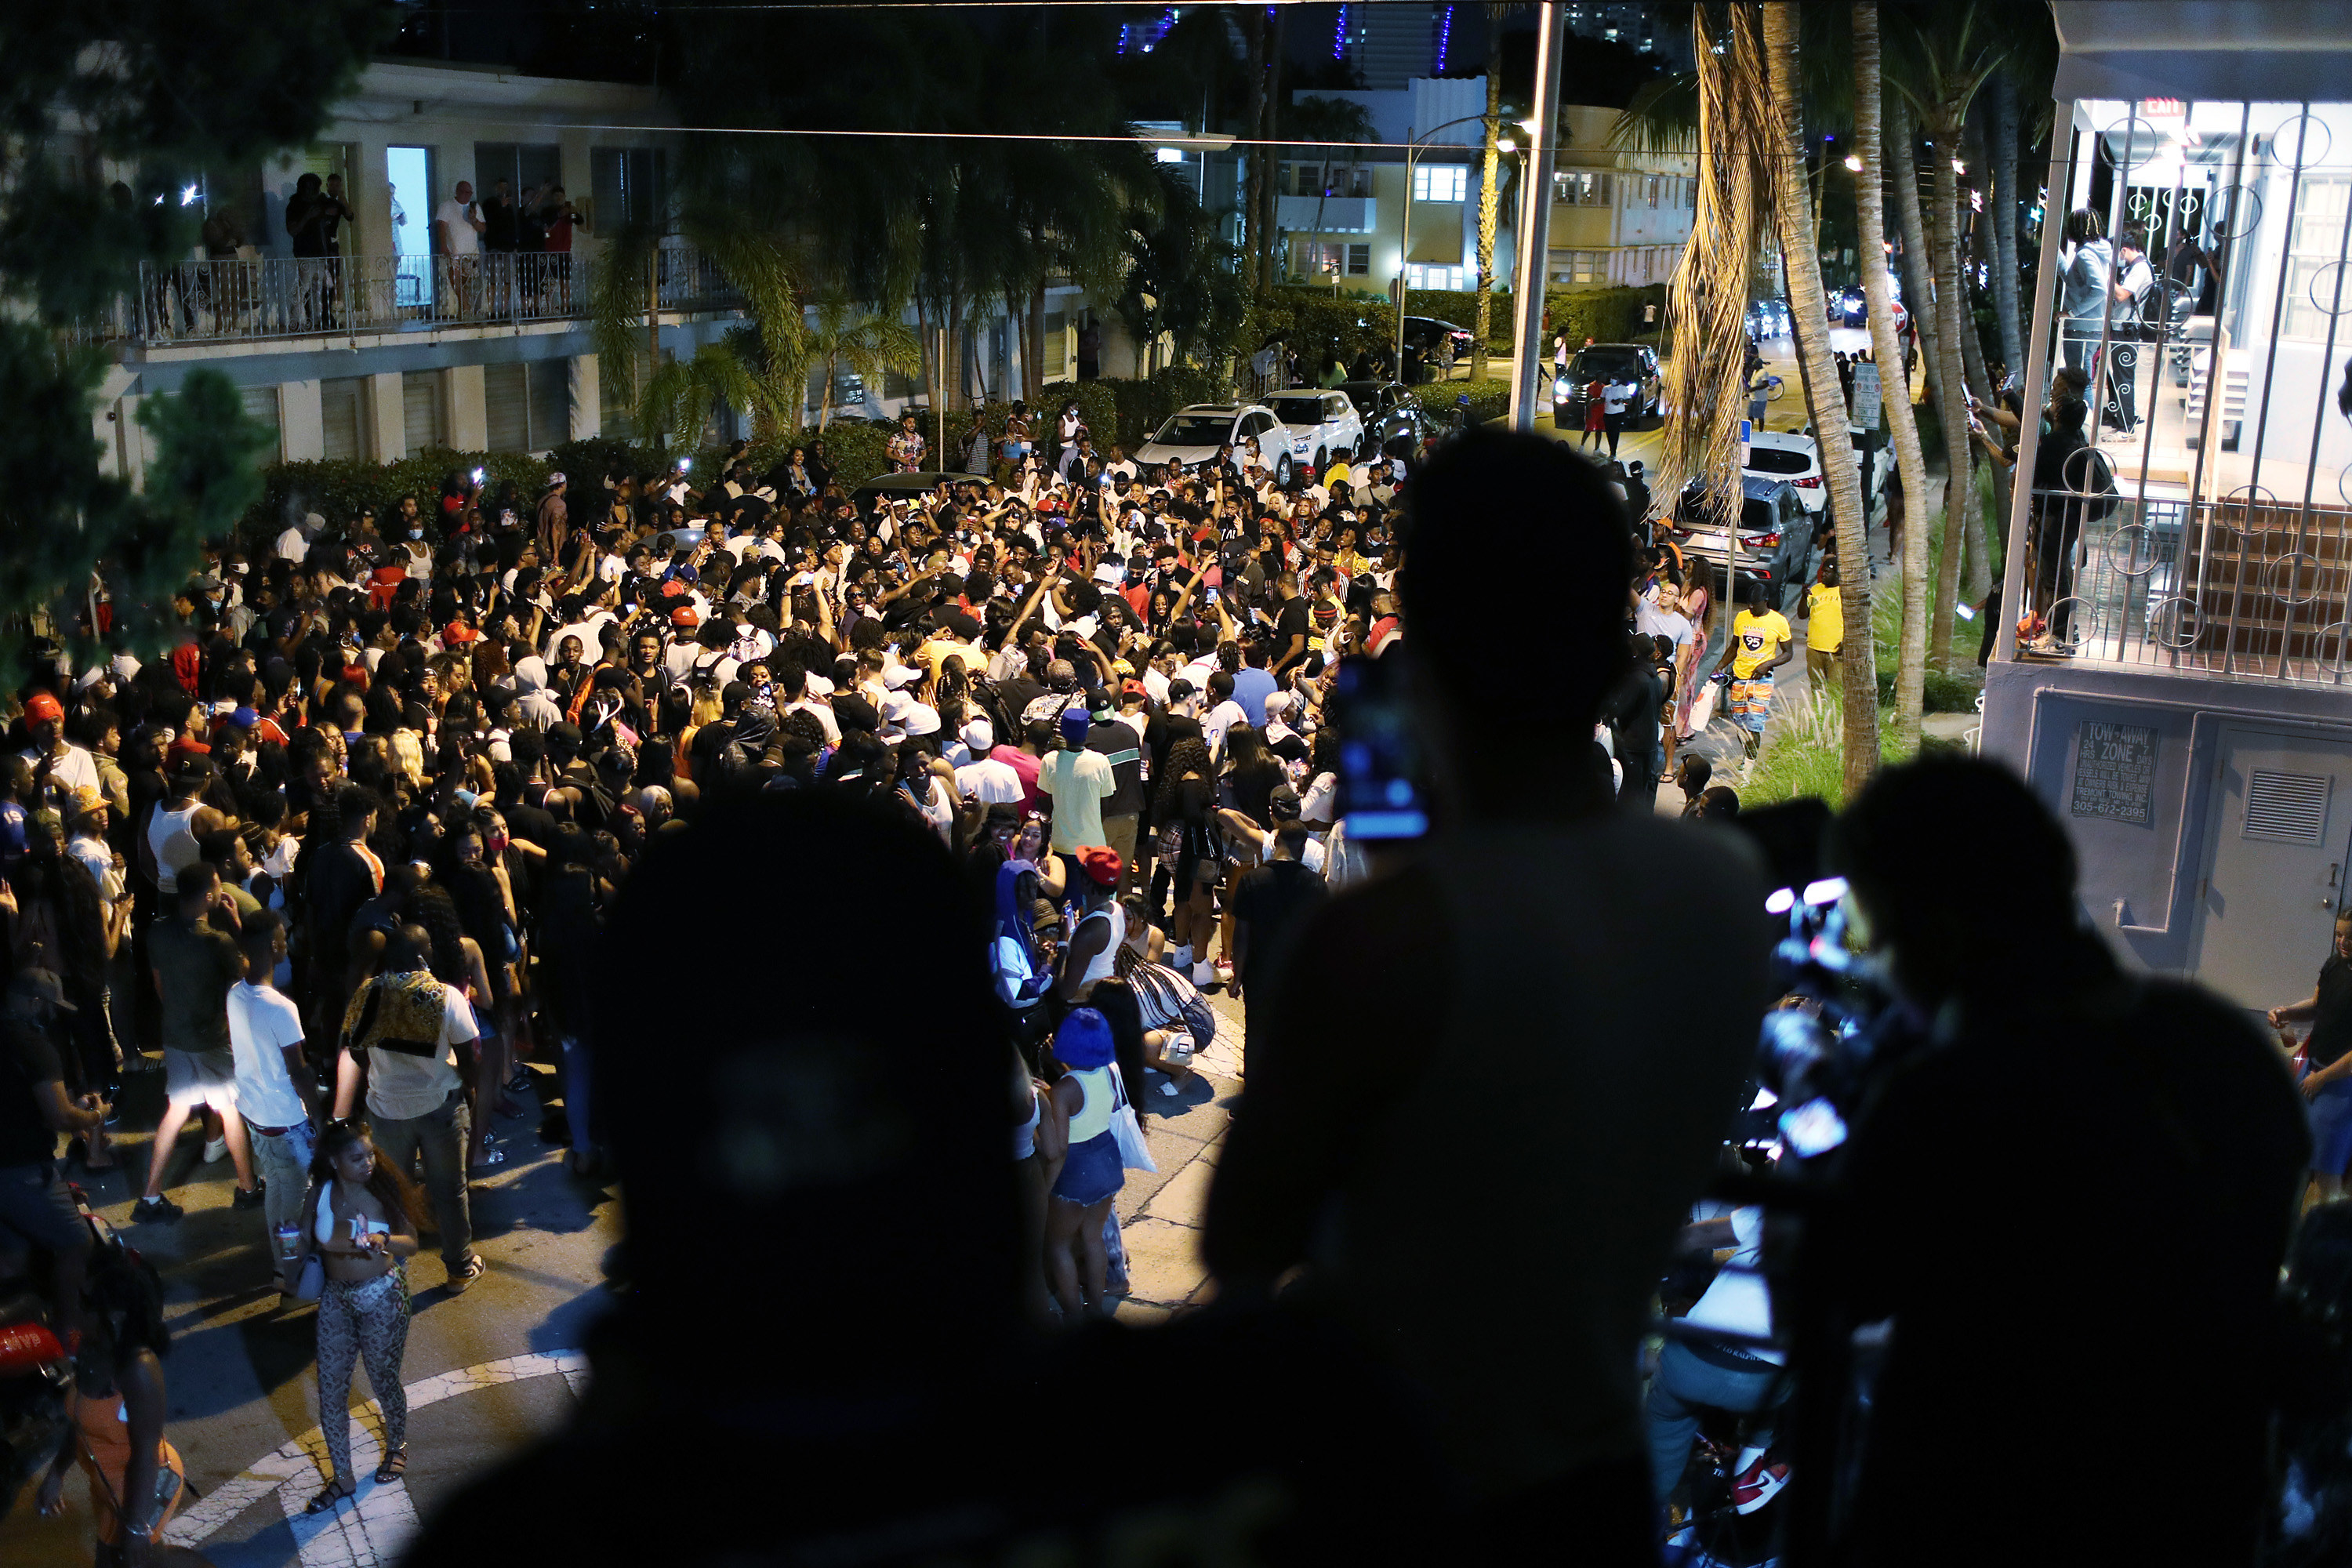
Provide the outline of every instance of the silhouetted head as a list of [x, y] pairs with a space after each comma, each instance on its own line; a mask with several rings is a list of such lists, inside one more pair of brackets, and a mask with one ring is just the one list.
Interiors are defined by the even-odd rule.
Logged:
[[[1588, 735], [1598, 710], [1626, 668], [1622, 590], [1633, 567], [1624, 511], [1600, 470], [1562, 445], [1536, 436], [1472, 427], [1444, 446], [1412, 483], [1407, 549], [1399, 585], [1412, 658], [1428, 678], [1423, 700], [1441, 710], [1455, 748], [1526, 744], [1522, 686], [1495, 678], [1502, 671], [1543, 669], [1553, 682], [1545, 732], [1567, 739]], [[1501, 613], [1496, 600], [1496, 573], [1507, 563], [1512, 581], [1548, 584], [1544, 615]]]
[[[675, 987], [646, 985], [623, 964], [600, 964], [591, 1042], [600, 1081], [626, 1086], [657, 1071], [663, 1092], [614, 1094], [608, 1102], [627, 1221], [633, 1326], [646, 1344], [701, 1344], [720, 1321], [743, 1347], [823, 1343], [824, 1354], [732, 1357], [735, 1374], [831, 1396], [945, 1394], [980, 1373], [1018, 1329], [1017, 1213], [1004, 1082], [1009, 1044], [988, 973], [985, 910], [939, 840], [898, 813], [835, 792], [788, 792], [726, 798], [656, 839], [633, 874], [604, 937], [612, 954], [655, 951], [674, 939], [680, 910], [728, 910], [729, 946], [745, 963], [683, 1002]], [[953, 1333], [941, 1333], [936, 1300], [899, 1287], [909, 1255], [969, 1285]], [[745, 899], [746, 888], [825, 887], [825, 899]], [[796, 973], [766, 969], [751, 956], [791, 954]], [[689, 1107], [698, 1135], [680, 1144], [680, 1109]], [[856, 931], [892, 933], [886, 941], [842, 941]]]
[[1848, 879], [1876, 943], [1892, 952], [1897, 982], [1914, 1001], [1926, 1005], [2009, 983], [2021, 956], [2038, 958], [2066, 946], [2076, 927], [2076, 859], [2066, 834], [2044, 805], [2005, 766], [1975, 758], [1937, 758], [1880, 772], [1837, 821], [1830, 837], [1829, 860]]

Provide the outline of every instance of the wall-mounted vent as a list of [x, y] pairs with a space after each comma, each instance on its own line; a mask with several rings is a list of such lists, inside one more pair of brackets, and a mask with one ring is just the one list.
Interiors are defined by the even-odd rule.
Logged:
[[2243, 837], [2285, 842], [2317, 844], [2322, 840], [2326, 827], [2331, 780], [2329, 776], [2253, 770], [2248, 784]]

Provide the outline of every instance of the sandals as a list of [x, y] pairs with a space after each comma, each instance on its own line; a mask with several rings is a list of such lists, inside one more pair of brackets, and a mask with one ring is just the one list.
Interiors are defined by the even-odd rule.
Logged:
[[343, 1501], [356, 1496], [356, 1487], [346, 1481], [338, 1479], [331, 1482], [304, 1506], [304, 1513], [314, 1515], [332, 1511]]
[[386, 1455], [374, 1474], [374, 1479], [378, 1484], [389, 1484], [404, 1477], [406, 1454], [404, 1447]]

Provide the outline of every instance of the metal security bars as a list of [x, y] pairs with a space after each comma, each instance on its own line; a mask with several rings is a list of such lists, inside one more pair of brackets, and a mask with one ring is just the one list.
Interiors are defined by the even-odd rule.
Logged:
[[2352, 104], [2082, 100], [2063, 116], [2044, 217], [2051, 228], [2035, 325], [2044, 429], [2029, 408], [2011, 537], [2008, 646], [2021, 658], [2057, 658], [2250, 679], [2340, 684], [2352, 673], [2352, 426], [2336, 395], [2352, 339]]
[[[79, 341], [151, 345], [382, 333], [456, 326], [503, 324], [584, 318], [589, 312], [593, 260], [587, 253], [485, 252], [470, 256], [374, 256], [194, 260], [142, 268], [138, 289], [72, 334]], [[690, 245], [664, 245], [656, 269], [656, 295], [662, 310], [733, 309], [741, 300], [718, 266]]]

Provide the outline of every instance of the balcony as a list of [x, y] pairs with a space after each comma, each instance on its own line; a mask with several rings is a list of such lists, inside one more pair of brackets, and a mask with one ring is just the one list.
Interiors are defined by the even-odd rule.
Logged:
[[1361, 234], [1373, 232], [1377, 225], [1377, 203], [1374, 197], [1300, 195], [1282, 195], [1277, 201], [1276, 226], [1293, 233]]
[[[111, 311], [72, 330], [77, 342], [129, 347], [341, 338], [583, 319], [589, 315], [595, 258], [588, 254], [485, 253], [468, 257], [376, 256], [205, 260], [142, 266], [137, 293], [118, 298]], [[659, 253], [656, 296], [664, 312], [740, 309], [741, 298], [714, 262], [691, 246], [665, 245]]]

